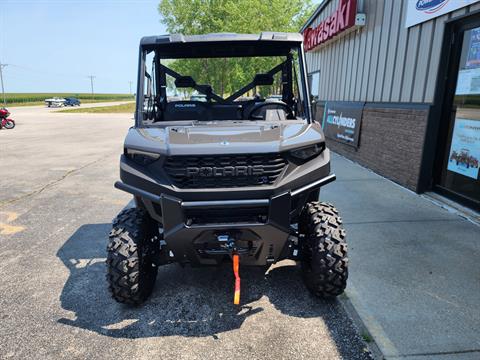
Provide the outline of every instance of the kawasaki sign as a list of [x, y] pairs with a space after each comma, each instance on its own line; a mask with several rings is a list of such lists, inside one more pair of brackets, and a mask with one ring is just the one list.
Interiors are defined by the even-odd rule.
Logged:
[[480, 0], [408, 0], [407, 5], [406, 26], [407, 28], [432, 19], [480, 1]]
[[357, 0], [339, 0], [338, 8], [329, 16], [325, 19], [317, 26], [313, 28], [311, 27], [304, 30], [304, 42], [305, 50], [309, 51], [325, 43], [349, 29], [354, 27], [356, 23], [357, 5]]

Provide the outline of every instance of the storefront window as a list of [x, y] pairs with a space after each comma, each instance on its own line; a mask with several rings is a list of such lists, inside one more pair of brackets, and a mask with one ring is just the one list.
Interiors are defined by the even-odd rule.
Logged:
[[462, 49], [458, 71], [458, 76], [453, 104], [451, 112], [448, 141], [440, 182], [441, 186], [471, 201], [480, 203], [480, 176], [479, 172], [480, 154], [480, 27], [464, 32]]

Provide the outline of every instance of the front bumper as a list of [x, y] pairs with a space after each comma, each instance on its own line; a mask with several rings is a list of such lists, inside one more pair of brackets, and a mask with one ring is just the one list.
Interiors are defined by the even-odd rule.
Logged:
[[232, 255], [217, 239], [222, 236], [233, 238], [240, 254], [244, 265], [266, 265], [290, 257], [294, 249], [288, 238], [292, 235], [291, 222], [291, 217], [292, 202], [297, 201], [313, 190], [335, 180], [335, 174], [326, 177], [296, 189], [263, 199], [216, 200], [210, 201], [184, 201], [176, 197], [164, 194], [158, 195], [149, 192], [121, 182], [116, 182], [115, 187], [130, 193], [141, 198], [150, 215], [156, 220], [163, 225], [163, 236], [168, 250], [174, 261], [182, 263], [189, 263], [194, 266], [219, 264], [227, 256]]
[[329, 153], [327, 148], [322, 154], [312, 160], [300, 165], [290, 164], [274, 184], [261, 186], [197, 189], [189, 189], [175, 187], [159, 165], [141, 166], [122, 155], [120, 166], [120, 180], [114, 184], [116, 188], [133, 194], [145, 207], [152, 219], [163, 226], [163, 236], [171, 261], [196, 265], [216, 265], [232, 254], [218, 239], [227, 238], [235, 240], [236, 251], [241, 255], [243, 265], [265, 265], [290, 257], [292, 248], [290, 239], [296, 233], [290, 226], [297, 221], [299, 213], [311, 192], [336, 179], [334, 174], [330, 174]]
[[264, 265], [280, 260], [291, 231], [288, 226], [288, 211], [277, 211], [290, 205], [290, 198], [289, 193], [271, 198], [267, 204], [255, 204], [241, 203], [240, 207], [248, 207], [248, 211], [258, 211], [267, 210], [267, 218], [260, 218], [246, 222], [231, 222], [227, 223], [215, 222], [193, 222], [189, 215], [192, 209], [208, 212], [215, 208], [224, 211], [233, 211], [238, 210], [233, 203], [222, 206], [218, 204], [196, 203], [192, 202], [188, 203], [183, 202], [178, 199], [163, 195], [160, 200], [163, 218], [164, 239], [177, 262], [195, 265], [217, 265], [232, 253], [217, 240], [222, 236], [226, 236], [235, 240], [235, 245], [242, 258], [242, 264], [249, 265]]

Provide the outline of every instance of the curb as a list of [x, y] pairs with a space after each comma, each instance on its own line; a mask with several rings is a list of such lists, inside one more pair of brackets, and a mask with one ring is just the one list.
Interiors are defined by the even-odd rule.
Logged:
[[[384, 354], [381, 351], [375, 339], [372, 335], [356, 310], [354, 306], [348, 297], [349, 296], [345, 293], [337, 298], [347, 314], [352, 320], [362, 338], [367, 348], [370, 352], [374, 360], [384, 360], [385, 358]], [[370, 342], [363, 338], [366, 334], [371, 340]]]

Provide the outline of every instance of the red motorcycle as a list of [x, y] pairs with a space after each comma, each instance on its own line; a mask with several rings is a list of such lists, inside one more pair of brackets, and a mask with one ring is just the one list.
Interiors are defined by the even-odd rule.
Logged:
[[8, 129], [12, 129], [15, 127], [15, 123], [13, 119], [8, 118], [8, 117], [10, 114], [10, 112], [5, 108], [0, 108], [0, 129], [3, 128]]

